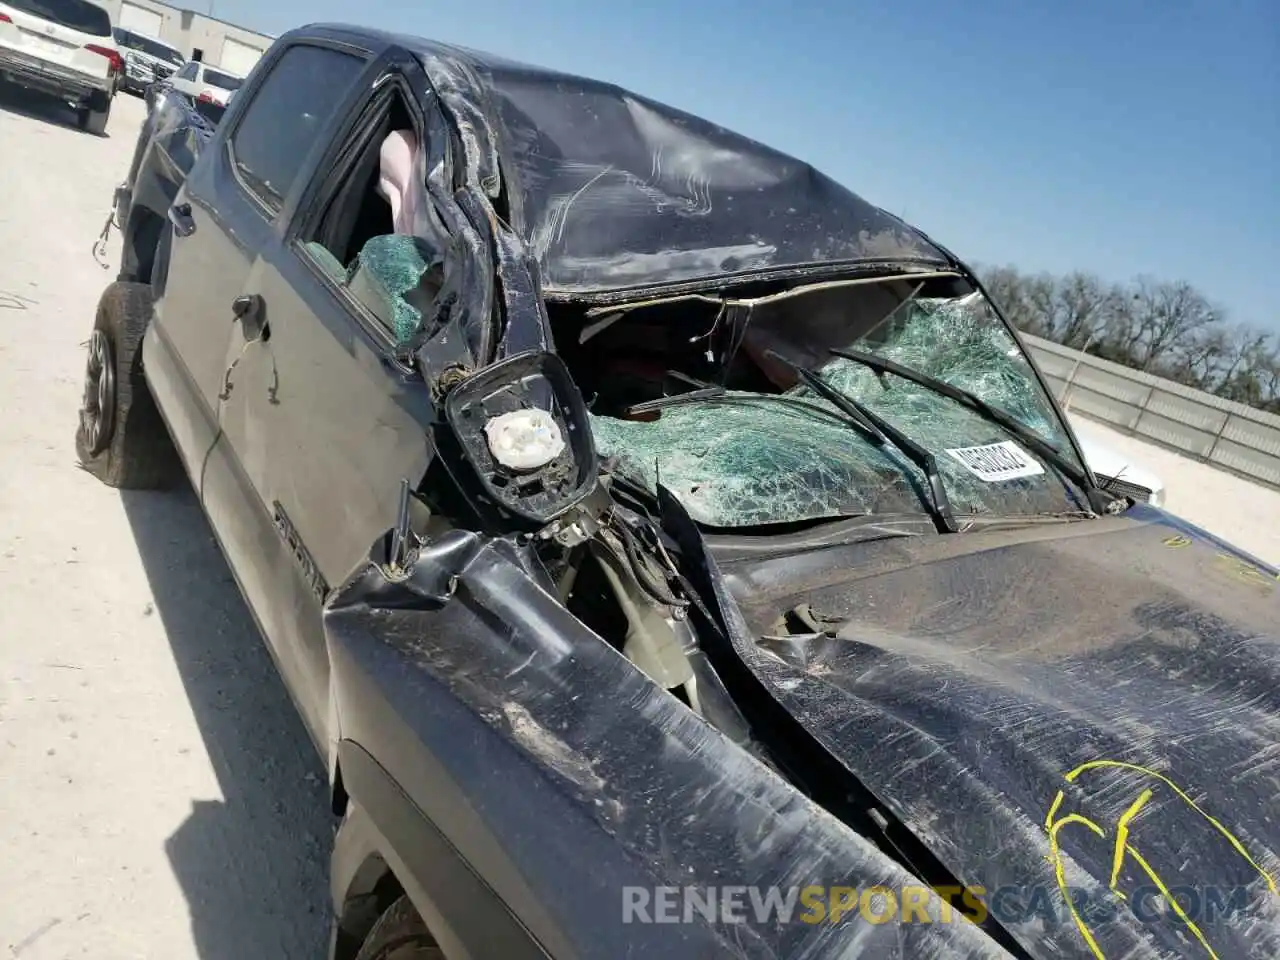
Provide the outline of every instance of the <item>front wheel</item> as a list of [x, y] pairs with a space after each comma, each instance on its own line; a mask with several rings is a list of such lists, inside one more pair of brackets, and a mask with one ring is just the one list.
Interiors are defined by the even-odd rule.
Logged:
[[445, 960], [445, 956], [408, 898], [403, 895], [391, 905], [379, 919], [361, 948], [356, 960]]

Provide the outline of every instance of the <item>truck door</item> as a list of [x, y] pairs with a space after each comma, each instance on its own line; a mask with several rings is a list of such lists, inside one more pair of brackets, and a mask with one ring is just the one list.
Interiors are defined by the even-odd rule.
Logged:
[[[242, 187], [226, 148], [217, 137], [207, 145], [167, 208], [168, 220], [160, 232], [161, 253], [155, 270], [163, 275], [154, 321], [148, 331], [145, 353], [149, 380], [198, 491], [202, 494], [204, 466], [217, 432], [217, 412], [224, 383], [225, 357], [232, 330], [232, 302], [247, 277], [259, 247], [272, 230], [272, 213]], [[182, 136], [162, 134], [155, 151], [162, 154]], [[173, 167], [166, 155], [152, 159], [166, 171]], [[167, 197], [153, 197], [155, 205], [164, 209]]]
[[[338, 586], [395, 518], [401, 476], [416, 483], [426, 468], [430, 408], [422, 381], [394, 361], [387, 333], [360, 321], [340, 282], [345, 275], [345, 251], [330, 252], [301, 242], [288, 226], [331, 204], [316, 185], [332, 181], [333, 156], [343, 150], [381, 67], [346, 51], [310, 46], [287, 50], [276, 69], [285, 78], [269, 126], [281, 159], [306, 155], [308, 161], [293, 175], [308, 182], [292, 182], [279, 229], [263, 246], [238, 295], [238, 313], [227, 354], [231, 388], [220, 408], [222, 439], [215, 457], [223, 463], [237, 513], [225, 521], [245, 558], [240, 577], [314, 738], [323, 746], [328, 728], [328, 661], [321, 620], [322, 604], [329, 588]], [[376, 149], [370, 160], [335, 188], [342, 194], [358, 191], [364, 176], [371, 192], [378, 172]], [[328, 110], [332, 122], [316, 115]]]

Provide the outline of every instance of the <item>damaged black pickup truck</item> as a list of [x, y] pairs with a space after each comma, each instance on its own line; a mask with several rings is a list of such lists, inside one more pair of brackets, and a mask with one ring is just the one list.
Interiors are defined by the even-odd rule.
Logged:
[[412, 38], [318, 25], [280, 37], [215, 128], [184, 99], [159, 90], [116, 214], [125, 245], [120, 278], [104, 292], [93, 329], [77, 443], [85, 467], [113, 486], [157, 486], [187, 474], [332, 778], [334, 958], [1126, 958], [1280, 956], [1280, 608], [1275, 570], [1167, 514], [1101, 490], [1031, 359], [969, 268], [946, 249], [798, 161], [696, 118], [614, 87]]

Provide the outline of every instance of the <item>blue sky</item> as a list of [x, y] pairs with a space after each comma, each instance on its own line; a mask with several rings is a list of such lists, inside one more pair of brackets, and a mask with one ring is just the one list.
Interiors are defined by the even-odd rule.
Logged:
[[651, 0], [633, 5], [569, 0], [485, 0], [481, 3], [384, 0], [214, 0], [216, 16], [273, 34], [312, 20], [337, 20], [398, 29], [608, 80], [704, 116], [809, 161], [875, 203], [907, 217], [968, 260], [1059, 272], [1081, 268], [1118, 281], [1140, 273], [1193, 282], [1237, 320], [1280, 332], [1280, 141], [1280, 4], [1273, 0], [1110, 0], [877, 3], [698, 0]]

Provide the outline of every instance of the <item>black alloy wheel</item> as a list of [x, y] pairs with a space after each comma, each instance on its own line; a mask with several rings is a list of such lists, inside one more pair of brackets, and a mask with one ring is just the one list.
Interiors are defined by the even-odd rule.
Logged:
[[114, 352], [109, 336], [104, 330], [95, 328], [88, 343], [88, 354], [86, 365], [84, 392], [80, 414], [80, 420], [90, 455], [95, 456], [103, 452], [111, 443], [115, 424], [116, 404], [116, 368]]

